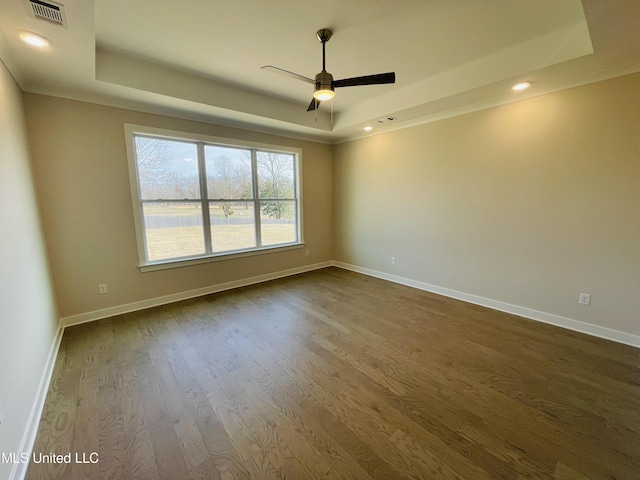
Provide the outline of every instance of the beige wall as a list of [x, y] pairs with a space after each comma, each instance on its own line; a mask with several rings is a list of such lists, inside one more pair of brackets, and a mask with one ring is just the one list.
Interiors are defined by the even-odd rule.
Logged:
[[[179, 293], [330, 260], [333, 258], [332, 236], [333, 166], [330, 146], [167, 117], [32, 94], [24, 94], [37, 189], [41, 199], [41, 208], [61, 317], [68, 317]], [[129, 123], [236, 139], [302, 148], [304, 220], [304, 237], [311, 256], [305, 258], [304, 249], [287, 251], [167, 270], [141, 273], [138, 264], [123, 125]], [[101, 296], [97, 290], [100, 283], [108, 283], [109, 293]]]
[[[0, 399], [4, 405], [5, 418], [0, 427], [0, 453], [19, 452], [49, 354], [52, 347], [57, 329], [58, 319], [33, 186], [28, 153], [22, 94], [4, 64], [0, 61], [0, 290]], [[0, 478], [8, 478], [14, 465], [0, 462]]]
[[[640, 74], [636, 74], [551, 94], [461, 116], [335, 146], [335, 237], [336, 259], [352, 265], [633, 334], [640, 335]], [[591, 306], [578, 305], [578, 295], [582, 292], [593, 294]], [[397, 256], [397, 265], [391, 265], [390, 257]]]

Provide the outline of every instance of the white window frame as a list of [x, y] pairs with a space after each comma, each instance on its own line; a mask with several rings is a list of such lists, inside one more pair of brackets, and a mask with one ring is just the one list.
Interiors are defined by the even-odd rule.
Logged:
[[[138, 256], [138, 266], [142, 272], [173, 268], [243, 257], [303, 248], [304, 244], [303, 234], [302, 179], [302, 150], [293, 147], [238, 140], [132, 124], [124, 124], [125, 140], [128, 163], [131, 195]], [[254, 187], [254, 204], [259, 213], [260, 199], [257, 195], [256, 170], [255, 159], [257, 150], [294, 155], [295, 210], [297, 241], [289, 243], [255, 247], [248, 249], [209, 253], [152, 261], [147, 260], [147, 250], [145, 234], [142, 197], [138, 177], [134, 138], [136, 134], [144, 136], [158, 137], [160, 139], [190, 142], [197, 142], [200, 167], [198, 171], [202, 182], [202, 169], [204, 145], [211, 145], [252, 150], [252, 172]], [[260, 215], [257, 213], [255, 221], [258, 244], [260, 237]], [[205, 212], [203, 229], [206, 233], [211, 226], [206, 224], [208, 216]], [[202, 198], [201, 203], [208, 203], [216, 199]], [[209, 212], [207, 207], [204, 211]]]

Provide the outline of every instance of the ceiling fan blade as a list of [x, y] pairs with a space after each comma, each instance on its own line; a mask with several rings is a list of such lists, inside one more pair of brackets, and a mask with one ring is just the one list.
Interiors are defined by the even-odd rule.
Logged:
[[285, 75], [296, 79], [301, 80], [307, 83], [315, 84], [315, 81], [312, 79], [296, 73], [277, 67], [271, 65], [261, 66], [261, 69]]
[[390, 72], [388, 73], [370, 75], [339, 80], [333, 81], [334, 88], [343, 87], [357, 86], [379, 84], [388, 84], [395, 83], [395, 72]]
[[307, 112], [317, 110], [319, 107], [321, 102], [318, 100], [314, 98], [312, 98], [312, 100], [307, 110]]

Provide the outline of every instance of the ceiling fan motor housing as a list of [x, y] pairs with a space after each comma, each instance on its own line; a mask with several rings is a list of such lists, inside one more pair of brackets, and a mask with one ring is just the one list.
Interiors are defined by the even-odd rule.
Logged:
[[315, 77], [315, 91], [322, 90], [329, 90], [334, 91], [334, 88], [332, 84], [333, 80], [333, 76], [329, 73], [323, 70], [322, 72], [318, 73]]

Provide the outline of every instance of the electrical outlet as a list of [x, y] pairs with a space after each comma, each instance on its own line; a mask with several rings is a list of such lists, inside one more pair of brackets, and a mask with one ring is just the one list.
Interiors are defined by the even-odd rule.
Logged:
[[305, 256], [308, 257], [309, 257], [309, 250], [305, 250]]
[[586, 293], [580, 293], [579, 298], [579, 303], [585, 305], [590, 305], [591, 295]]
[[102, 294], [106, 294], [108, 293], [108, 289], [107, 284], [99, 284], [99, 293]]
[[396, 265], [396, 257], [391, 257], [391, 263], [392, 265]]

